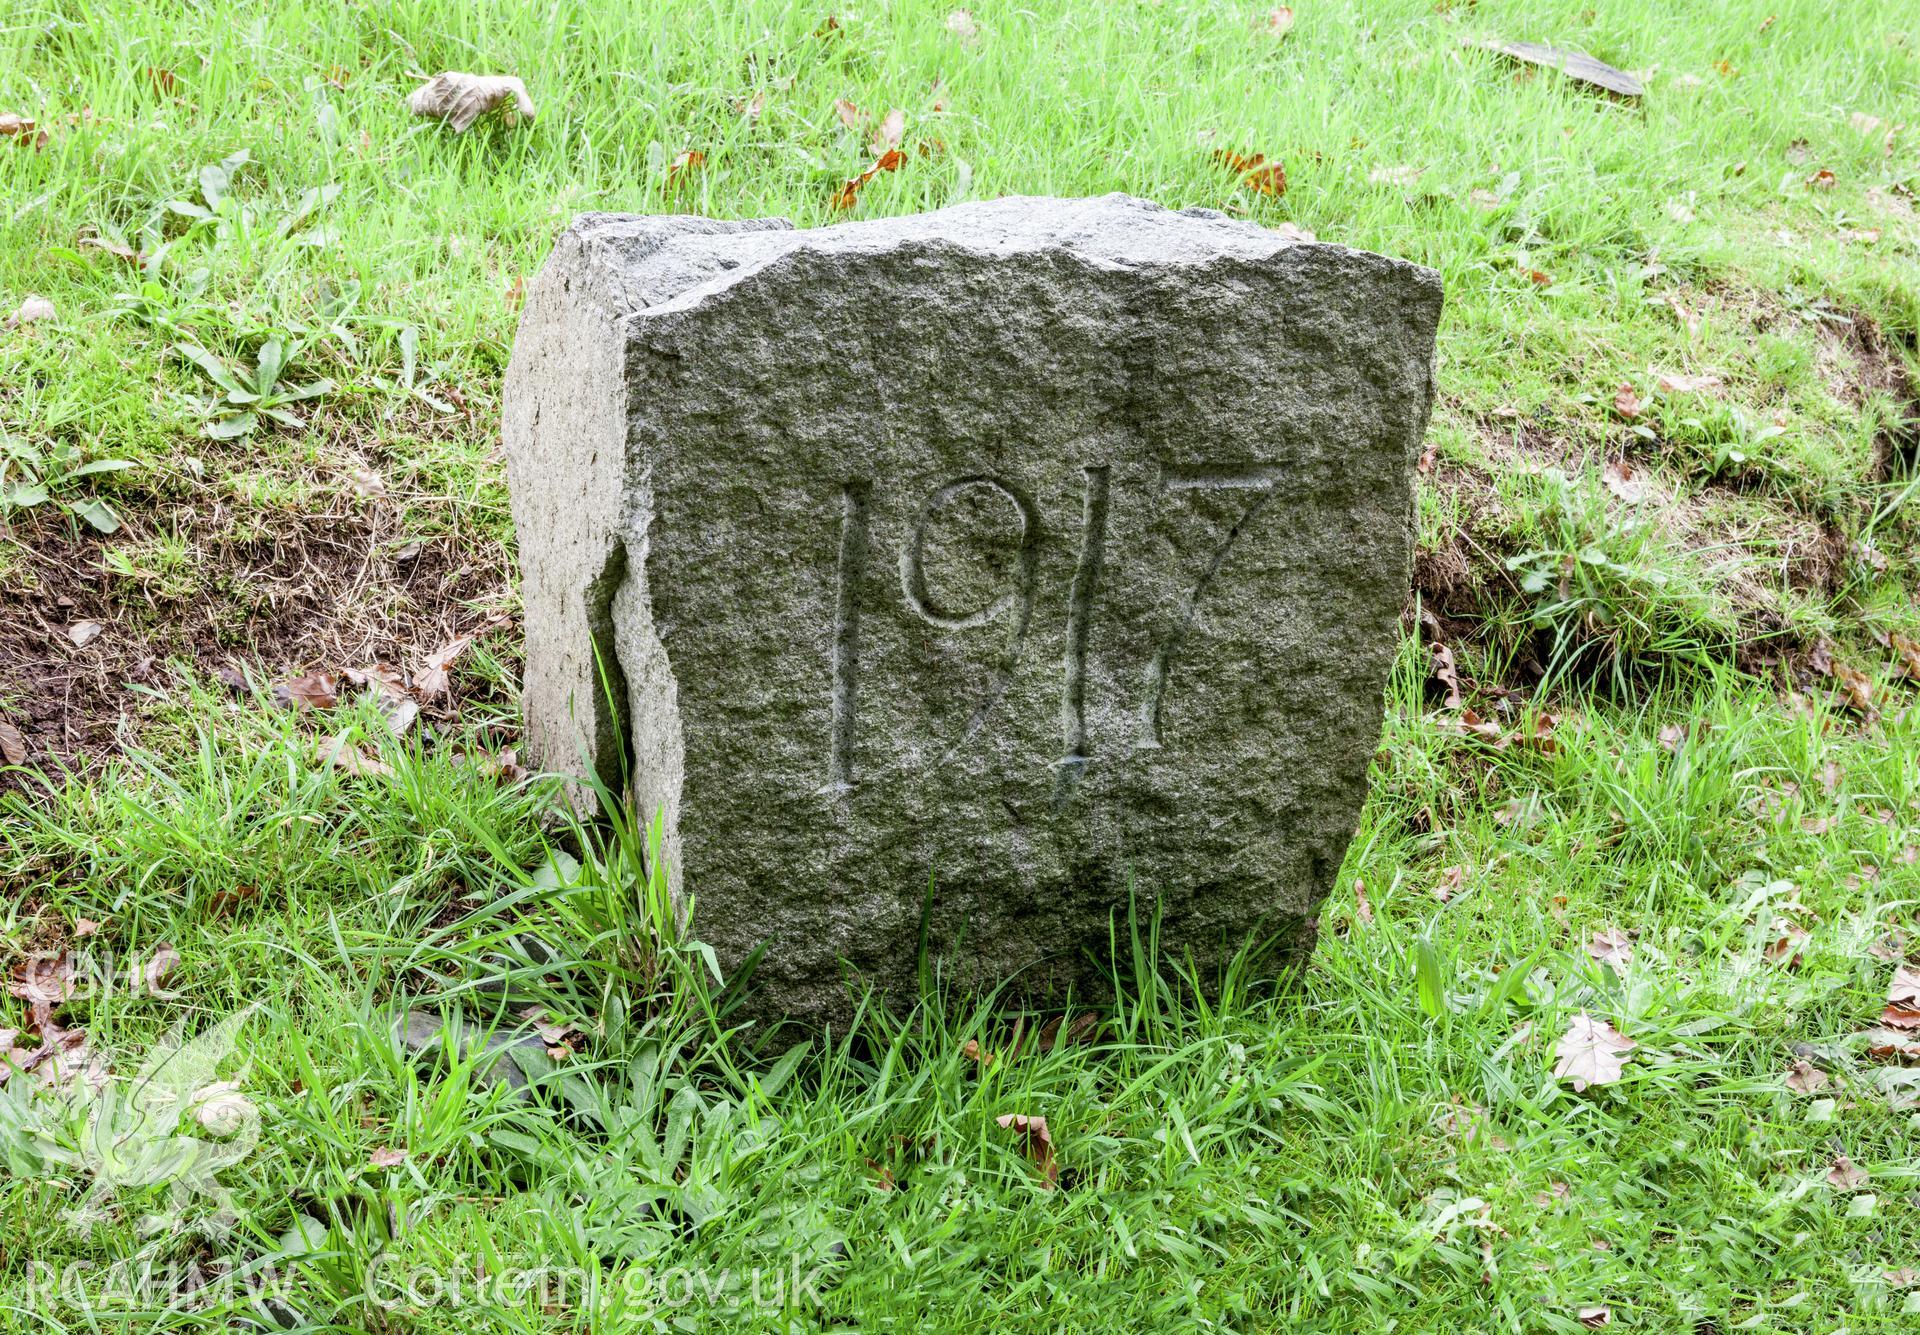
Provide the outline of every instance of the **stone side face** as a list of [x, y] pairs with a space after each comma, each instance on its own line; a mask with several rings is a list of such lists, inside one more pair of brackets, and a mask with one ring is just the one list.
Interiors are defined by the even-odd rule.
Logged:
[[[1440, 284], [1430, 270], [1333, 246], [1292, 245], [1256, 227], [1112, 197], [1094, 200], [1003, 199], [920, 216], [807, 231], [685, 229], [683, 220], [591, 220], [568, 233], [531, 294], [507, 390], [507, 440], [527, 584], [529, 742], [543, 764], [619, 763], [580, 726], [579, 690], [600, 604], [623, 682], [636, 799], [667, 816], [670, 870], [695, 907], [694, 930], [733, 967], [765, 939], [757, 1009], [819, 1023], [849, 1016], [849, 985], [914, 996], [922, 935], [946, 977], [1038, 1002], [1095, 990], [1115, 911], [1123, 937], [1129, 895], [1162, 912], [1162, 945], [1210, 964], [1256, 933], [1301, 951], [1357, 820], [1412, 561], [1412, 470], [1429, 411]], [[647, 246], [595, 246], [594, 228], [645, 231]]]

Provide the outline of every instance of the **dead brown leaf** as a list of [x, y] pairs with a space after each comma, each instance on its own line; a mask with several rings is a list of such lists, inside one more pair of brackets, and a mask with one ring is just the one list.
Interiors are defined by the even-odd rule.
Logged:
[[1450, 647], [1436, 640], [1429, 642], [1430, 674], [1446, 688], [1442, 706], [1450, 711], [1462, 708], [1464, 698], [1455, 657]]
[[701, 150], [687, 149], [676, 155], [667, 168], [665, 175], [666, 184], [670, 187], [676, 183], [676, 179], [683, 175], [696, 171], [705, 165], [706, 155]]
[[1620, 929], [1610, 927], [1594, 933], [1587, 942], [1586, 951], [1595, 960], [1624, 969], [1633, 959], [1633, 945], [1630, 936]]
[[1357, 876], [1354, 882], [1356, 906], [1356, 916], [1362, 924], [1370, 926], [1374, 924], [1374, 913], [1366, 892], [1365, 881]]
[[1821, 168], [1809, 176], [1806, 180], [1806, 184], [1809, 189], [1826, 191], [1834, 188], [1837, 182], [1837, 177], [1831, 169]]
[[56, 318], [57, 310], [51, 301], [35, 294], [28, 294], [11, 314], [6, 317], [4, 324], [8, 330]]
[[296, 707], [302, 710], [317, 709], [331, 709], [338, 704], [335, 679], [331, 675], [323, 673], [312, 673], [274, 684], [272, 691], [275, 703], [283, 708]]
[[1776, 919], [1773, 930], [1774, 938], [1764, 951], [1767, 960], [1790, 969], [1797, 968], [1804, 960], [1804, 946], [1811, 936], [1805, 929], [1787, 919]]
[[880, 155], [873, 164], [858, 175], [845, 181], [832, 198], [832, 206], [837, 209], [845, 210], [853, 207], [861, 190], [877, 173], [897, 171], [905, 157], [898, 149], [892, 149]]
[[1433, 897], [1443, 904], [1451, 901], [1464, 888], [1467, 876], [1467, 869], [1461, 865], [1452, 865], [1442, 869], [1439, 882], [1430, 890]]
[[367, 748], [354, 744], [352, 731], [348, 729], [329, 739], [322, 746], [319, 753], [321, 763], [355, 777], [390, 777], [395, 772]]
[[14, 113], [0, 113], [0, 138], [11, 139], [17, 147], [44, 148], [49, 141], [48, 131], [38, 128], [35, 119]]
[[878, 126], [869, 144], [870, 151], [876, 156], [899, 147], [904, 134], [905, 124], [905, 111], [897, 107], [889, 110]]
[[1890, 1005], [1912, 1009], [1920, 1009], [1920, 968], [1903, 964], [1896, 968], [1888, 989], [1887, 1000]]
[[1579, 1012], [1556, 1046], [1555, 1078], [1569, 1081], [1576, 1092], [1582, 1092], [1590, 1087], [1615, 1082], [1622, 1076], [1628, 1055], [1638, 1045], [1604, 1020], [1597, 1020], [1586, 1012]]
[[1590, 1329], [1600, 1329], [1609, 1325], [1613, 1317], [1609, 1307], [1602, 1305], [1580, 1307], [1577, 1311], [1576, 1316], [1581, 1325]]
[[1623, 382], [1616, 387], [1614, 398], [1614, 410], [1616, 415], [1626, 420], [1635, 420], [1641, 415], [1642, 406], [1634, 387], [1629, 383]]
[[369, 1167], [378, 1169], [395, 1167], [405, 1162], [408, 1157], [408, 1151], [385, 1147], [379, 1147], [371, 1151], [368, 1162]]
[[1024, 1153], [1039, 1168], [1044, 1188], [1051, 1191], [1056, 1185], [1059, 1171], [1053, 1143], [1045, 1117], [1009, 1113], [996, 1118], [998, 1126], [1013, 1131], [1022, 1138]]
[[444, 71], [434, 76], [408, 96], [408, 108], [416, 116], [445, 120], [456, 133], [464, 132], [482, 116], [497, 109], [510, 107], [518, 117], [531, 121], [536, 115], [535, 105], [522, 81], [515, 76], [479, 75], [455, 71]]
[[1826, 1176], [1827, 1183], [1837, 1190], [1845, 1192], [1855, 1191], [1866, 1185], [1869, 1180], [1869, 1175], [1857, 1166], [1844, 1154], [1835, 1157]]
[[1284, 37], [1291, 29], [1294, 23], [1294, 11], [1289, 6], [1279, 6], [1270, 10], [1265, 20], [1264, 29], [1267, 36], [1276, 39]]
[[1920, 640], [1916, 640], [1900, 633], [1896, 632], [1889, 635], [1889, 645], [1897, 656], [1898, 670], [1902, 676], [1911, 681], [1920, 682]]
[[1655, 389], [1664, 394], [1687, 394], [1704, 392], [1719, 388], [1723, 383], [1720, 376], [1711, 372], [1697, 374], [1660, 373], [1656, 376]]
[[1830, 1083], [1830, 1079], [1826, 1073], [1805, 1059], [1795, 1061], [1785, 1081], [1786, 1088], [1796, 1093], [1811, 1094], [1825, 1087]]
[[28, 1032], [45, 1036], [52, 1028], [51, 1018], [53, 1010], [72, 997], [75, 991], [75, 965], [71, 953], [63, 951], [56, 954], [47, 953], [29, 956], [17, 963], [7, 989], [9, 994], [28, 1003]]
[[164, 996], [163, 980], [182, 963], [182, 957], [171, 944], [163, 943], [157, 947], [141, 968], [141, 978], [148, 996]]
[[858, 129], [867, 117], [857, 106], [848, 99], [841, 98], [835, 100], [833, 106], [836, 114], [844, 126], [850, 129]]
[[1648, 488], [1645, 480], [1631, 463], [1623, 459], [1604, 468], [1602, 478], [1607, 490], [1619, 499], [1630, 504], [1641, 504], [1648, 498]]
[[0, 720], [0, 761], [10, 766], [20, 766], [26, 763], [29, 753], [27, 743], [24, 736], [16, 726]]

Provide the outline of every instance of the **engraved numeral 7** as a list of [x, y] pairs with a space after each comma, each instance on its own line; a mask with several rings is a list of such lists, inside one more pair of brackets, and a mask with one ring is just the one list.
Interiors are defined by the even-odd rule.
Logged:
[[1224, 563], [1236, 539], [1258, 515], [1274, 494], [1276, 475], [1270, 468], [1233, 472], [1212, 472], [1168, 475], [1164, 484], [1169, 491], [1249, 490], [1257, 493], [1208, 561], [1176, 615], [1171, 629], [1155, 652], [1148, 669], [1135, 746], [1137, 750], [1158, 749], [1162, 743], [1162, 708], [1168, 679], [1177, 654], [1194, 622], [1199, 602]]

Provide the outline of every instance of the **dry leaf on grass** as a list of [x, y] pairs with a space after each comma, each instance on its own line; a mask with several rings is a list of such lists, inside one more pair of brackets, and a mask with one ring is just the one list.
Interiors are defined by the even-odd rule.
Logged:
[[24, 735], [12, 724], [0, 720], [0, 761], [8, 765], [16, 766], [25, 764], [29, 753]]
[[510, 104], [519, 116], [531, 121], [536, 115], [535, 105], [521, 80], [514, 76], [480, 75], [447, 70], [434, 76], [409, 96], [408, 107], [416, 116], [445, 120], [456, 133], [465, 131], [482, 115]]
[[1276, 39], [1284, 37], [1293, 27], [1295, 17], [1292, 8], [1287, 6], [1280, 6], [1269, 11], [1263, 26], [1265, 33], [1270, 37]]
[[1443, 708], [1455, 710], [1462, 708], [1464, 698], [1455, 657], [1450, 647], [1438, 640], [1429, 641], [1430, 666], [1429, 670], [1432, 677], [1444, 686]]
[[1648, 490], [1646, 482], [1640, 471], [1627, 461], [1607, 464], [1603, 471], [1603, 482], [1609, 492], [1621, 500], [1630, 504], [1641, 504], [1648, 498]]
[[889, 111], [878, 126], [869, 146], [872, 153], [878, 156], [890, 150], [898, 148], [904, 135], [905, 123], [905, 110], [896, 107]]
[[52, 302], [37, 295], [29, 294], [5, 321], [5, 327], [9, 329], [56, 318], [57, 312]]
[[1808, 1060], [1801, 1059], [1794, 1063], [1785, 1081], [1786, 1088], [1796, 1093], [1811, 1094], [1825, 1087], [1830, 1083], [1830, 1079], [1826, 1073], [1813, 1065]]
[[1693, 375], [1673, 373], [1659, 373], [1656, 377], [1655, 386], [1658, 391], [1665, 394], [1686, 394], [1704, 392], [1721, 387], [1722, 381], [1717, 374], [1707, 372]]
[[880, 172], [897, 171], [905, 157], [899, 150], [893, 149], [881, 154], [874, 163], [858, 175], [845, 181], [832, 198], [832, 207], [843, 210], [851, 208], [857, 201], [860, 192], [871, 179]]
[[1434, 886], [1431, 892], [1434, 898], [1443, 904], [1451, 901], [1464, 888], [1468, 870], [1462, 865], [1447, 866], [1441, 873], [1439, 883]]
[[706, 159], [704, 152], [698, 150], [688, 149], [675, 156], [666, 169], [665, 180], [668, 186], [673, 186], [685, 174], [696, 171], [705, 165]]
[[1788, 919], [1776, 919], [1773, 930], [1774, 938], [1764, 951], [1767, 960], [1790, 969], [1797, 968], [1804, 960], [1804, 948], [1810, 933]]
[[395, 772], [367, 748], [354, 743], [352, 730], [347, 730], [329, 739], [322, 745], [319, 755], [321, 763], [355, 777], [390, 777]]
[[847, 98], [835, 99], [833, 106], [836, 114], [844, 126], [850, 129], [858, 129], [865, 119], [865, 114]]
[[57, 955], [46, 954], [31, 956], [17, 963], [8, 985], [9, 994], [27, 1003], [29, 1031], [44, 1035], [52, 1028], [51, 1017], [54, 1009], [72, 997], [75, 991], [75, 966], [71, 954], [63, 951]]
[[1046, 1117], [1009, 1114], [996, 1118], [998, 1126], [1013, 1131], [1022, 1137], [1024, 1152], [1040, 1170], [1044, 1187], [1050, 1191], [1056, 1186], [1058, 1175], [1058, 1165]]
[[36, 120], [14, 113], [0, 113], [0, 138], [9, 139], [18, 147], [44, 148], [49, 140], [48, 132], [43, 129], [36, 129]]
[[182, 957], [171, 944], [161, 943], [141, 967], [141, 976], [148, 996], [161, 997], [166, 994], [162, 987], [163, 980], [182, 963]]
[[1847, 1192], [1855, 1191], [1864, 1186], [1869, 1181], [1869, 1175], [1857, 1166], [1846, 1155], [1839, 1155], [1834, 1159], [1826, 1176], [1827, 1183], [1837, 1190]]
[[1586, 951], [1593, 959], [1624, 969], [1633, 959], [1633, 944], [1627, 933], [1616, 928], [1607, 928], [1592, 934], [1586, 945]]
[[1617, 1081], [1623, 1073], [1628, 1054], [1637, 1047], [1637, 1043], [1623, 1035], [1609, 1023], [1582, 1012], [1575, 1016], [1556, 1047], [1554, 1078], [1569, 1081], [1576, 1092], [1584, 1092], [1587, 1088]]
[[1642, 406], [1634, 387], [1628, 383], [1622, 383], [1617, 386], [1614, 397], [1614, 410], [1616, 415], [1626, 420], [1633, 420], [1641, 416]]
[[1612, 1318], [1611, 1309], [1605, 1306], [1596, 1305], [1578, 1308], [1576, 1315], [1581, 1325], [1590, 1329], [1600, 1329], [1610, 1325]]
[[312, 673], [277, 683], [271, 688], [274, 702], [283, 708], [296, 707], [302, 710], [315, 709], [332, 709], [338, 702], [335, 679], [326, 673]]
[[965, 9], [957, 9], [949, 14], [944, 22], [946, 30], [965, 44], [971, 44], [978, 40], [979, 29], [970, 12]]
[[368, 1166], [372, 1168], [391, 1168], [404, 1163], [408, 1157], [408, 1151], [385, 1147], [373, 1149], [369, 1156]]
[[1364, 880], [1356, 877], [1354, 883], [1354, 889], [1356, 905], [1356, 916], [1362, 924], [1369, 926], [1374, 925], [1374, 913], [1366, 892]]

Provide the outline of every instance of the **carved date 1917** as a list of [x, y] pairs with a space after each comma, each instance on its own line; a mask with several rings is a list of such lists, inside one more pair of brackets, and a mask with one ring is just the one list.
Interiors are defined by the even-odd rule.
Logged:
[[[946, 630], [974, 629], [1006, 619], [1007, 637], [988, 688], [950, 752], [976, 735], [1010, 685], [1033, 618], [1041, 525], [1035, 506], [1007, 480], [983, 474], [954, 479], [933, 490], [921, 507], [899, 553], [900, 587], [905, 606], [928, 624]], [[964, 610], [943, 607], [930, 591], [924, 564], [930, 523], [938, 513], [962, 494], [982, 488], [1011, 504], [1018, 517], [1017, 553], [1008, 589], [980, 607]], [[1278, 474], [1273, 467], [1163, 470], [1160, 484], [1167, 493], [1200, 490], [1245, 490], [1251, 498], [1180, 602], [1147, 663], [1132, 745], [1138, 751], [1162, 746], [1162, 711], [1168, 680], [1201, 601], [1242, 532], [1255, 521], [1274, 494]], [[1082, 526], [1078, 556], [1068, 593], [1061, 713], [1063, 740], [1059, 765], [1068, 779], [1084, 768], [1089, 756], [1086, 704], [1087, 663], [1095, 603], [1104, 574], [1110, 468], [1100, 465], [1084, 467]], [[831, 747], [828, 790], [842, 792], [852, 789], [861, 610], [857, 593], [868, 564], [871, 481], [861, 480], [843, 486], [833, 656]]]

